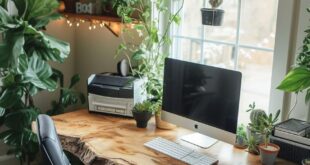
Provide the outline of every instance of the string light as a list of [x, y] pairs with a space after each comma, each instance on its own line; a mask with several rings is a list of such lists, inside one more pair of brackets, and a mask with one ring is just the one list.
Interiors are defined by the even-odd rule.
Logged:
[[[66, 19], [66, 23], [67, 23], [69, 27], [80, 27], [81, 24], [87, 22], [89, 23], [88, 28], [90, 31], [93, 30], [94, 30], [99, 26], [98, 28], [102, 28], [106, 27], [107, 28], [111, 31], [112, 31], [114, 35], [118, 36], [120, 33], [120, 29], [122, 29], [121, 25], [117, 23], [113, 22], [108, 22], [100, 20], [87, 19], [71, 18], [70, 20], [70, 17], [65, 17]], [[134, 24], [127, 24], [123, 26], [125, 26], [129, 28], [133, 28], [134, 26]]]

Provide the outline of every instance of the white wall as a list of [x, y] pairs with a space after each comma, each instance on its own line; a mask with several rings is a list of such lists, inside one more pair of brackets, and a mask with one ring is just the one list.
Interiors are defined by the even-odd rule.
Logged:
[[[76, 28], [76, 42], [75, 40], [76, 48], [76, 58], [75, 69], [76, 73], [79, 73], [81, 77], [81, 81], [78, 85], [78, 89], [86, 95], [87, 87], [86, 83], [87, 79], [90, 75], [95, 73], [110, 72], [117, 72], [117, 62], [126, 57], [121, 55], [116, 57], [116, 51], [119, 45], [122, 41], [122, 37], [117, 37], [112, 34], [108, 29], [104, 28], [98, 28], [94, 30], [88, 30], [89, 23], [83, 23], [80, 27]], [[138, 38], [129, 42], [133, 43], [139, 43], [141, 38], [137, 37]], [[127, 40], [129, 36], [123, 36]]]
[[[299, 52], [302, 41], [305, 35], [304, 31], [306, 27], [310, 25], [309, 21], [310, 15], [306, 12], [306, 8], [310, 6], [310, 0], [279, 0], [279, 4], [277, 24], [277, 28], [275, 46], [275, 54], [273, 62], [272, 84], [271, 87], [270, 101], [269, 112], [275, 113], [278, 109], [282, 109], [282, 120], [285, 119], [287, 114], [291, 108], [294, 104], [295, 100], [295, 96], [276, 89], [294, 63], [297, 53]], [[304, 95], [300, 94], [298, 97], [298, 103], [291, 116], [302, 120], [307, 120], [309, 115], [309, 107], [305, 104], [304, 99]]]
[[[310, 7], [310, 1], [308, 0], [301, 0], [297, 7], [300, 10], [297, 10], [297, 14], [296, 31], [296, 46], [294, 50], [294, 59], [296, 58], [301, 49], [300, 48], [302, 45], [303, 40], [305, 36], [304, 30], [305, 31], [310, 25], [310, 13], [308, 13], [305, 9]], [[297, 103], [296, 107], [293, 111], [291, 116], [295, 118], [305, 120], [309, 120], [309, 114], [310, 116], [309, 109], [310, 111], [309, 107], [310, 106], [305, 103], [305, 91], [304, 93], [300, 93], [297, 98]], [[297, 96], [293, 95], [291, 97], [291, 107], [294, 105], [296, 97]]]
[[[75, 28], [70, 28], [66, 23], [64, 19], [54, 21], [49, 24], [47, 28], [47, 33], [50, 35], [67, 42], [70, 44], [71, 51], [69, 57], [66, 59], [64, 63], [62, 63], [50, 62], [53, 67], [62, 71], [64, 75], [65, 80], [65, 84], [69, 85], [71, 77], [75, 74], [75, 58], [76, 60], [75, 51]], [[52, 92], [52, 93], [45, 91], [44, 91], [40, 93], [34, 97], [35, 105], [39, 107], [43, 112], [48, 110], [51, 106], [50, 105], [51, 101], [55, 99], [58, 99], [59, 95], [59, 90], [56, 91], [58, 92]]]

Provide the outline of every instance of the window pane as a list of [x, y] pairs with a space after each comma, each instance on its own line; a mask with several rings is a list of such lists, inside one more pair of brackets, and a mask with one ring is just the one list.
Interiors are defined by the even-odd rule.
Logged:
[[232, 46], [222, 45], [222, 44], [204, 43], [204, 44], [203, 63], [206, 64], [223, 68], [232, 69], [234, 68], [233, 49], [233, 47]]
[[273, 56], [273, 52], [269, 52], [250, 49], [245, 49], [241, 48], [239, 51], [238, 68], [242, 73], [242, 85], [240, 102], [239, 111], [239, 120], [244, 123], [249, 122], [249, 113], [245, 112], [248, 108], [249, 104], [253, 103], [255, 100], [256, 107], [261, 109], [268, 110], [269, 102], [269, 97], [271, 82], [272, 64]]
[[273, 49], [274, 47], [275, 35], [277, 12], [278, 0], [260, 0], [259, 2], [256, 0], [242, 0], [242, 12], [240, 30], [240, 44], [252, 45], [260, 47], [265, 47]]
[[195, 40], [179, 38], [174, 38], [173, 40], [174, 44], [173, 49], [173, 57], [184, 60], [189, 61], [196, 62], [196, 63], [200, 62], [201, 48], [201, 44], [200, 40]]
[[[203, 1], [205, 0], [195, 0], [194, 4], [193, 1], [189, 0], [184, 0], [184, 6], [182, 10], [181, 17], [182, 18], [181, 25], [177, 27], [175, 25], [174, 28], [177, 28], [173, 31], [174, 33], [174, 35], [187, 36], [193, 37], [196, 38], [202, 38], [202, 33], [203, 27], [201, 21], [201, 17], [200, 10], [203, 5]], [[180, 1], [172, 1], [174, 2], [173, 9], [175, 13], [178, 9], [178, 3], [180, 3]]]
[[[223, 17], [223, 22], [222, 26], [204, 26], [205, 34], [205, 39], [210, 40], [229, 41], [235, 41], [236, 37], [237, 20], [238, 12], [238, 0], [225, 0], [227, 1], [223, 1], [223, 4], [218, 8], [225, 10], [224, 19]], [[207, 1], [207, 7], [210, 7], [208, 0]]]

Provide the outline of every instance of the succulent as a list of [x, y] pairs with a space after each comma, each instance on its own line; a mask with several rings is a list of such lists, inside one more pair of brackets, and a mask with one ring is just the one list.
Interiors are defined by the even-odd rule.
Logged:
[[259, 125], [260, 119], [261, 117], [266, 116], [266, 114], [264, 110], [260, 109], [255, 109], [255, 102], [252, 102], [254, 103], [249, 105], [250, 109], [247, 110], [247, 112], [251, 112], [250, 115], [251, 124], [255, 125]]
[[223, 0], [209, 0], [209, 4], [211, 5], [213, 9], [216, 8], [218, 8], [223, 2]]

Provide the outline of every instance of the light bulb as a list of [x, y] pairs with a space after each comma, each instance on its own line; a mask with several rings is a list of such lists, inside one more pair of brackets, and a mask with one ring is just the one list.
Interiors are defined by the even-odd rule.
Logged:
[[96, 29], [96, 25], [93, 25], [93, 29]]
[[89, 26], [89, 30], [92, 30], [92, 28], [93, 27]]
[[78, 27], [81, 25], [77, 22], [76, 25]]

